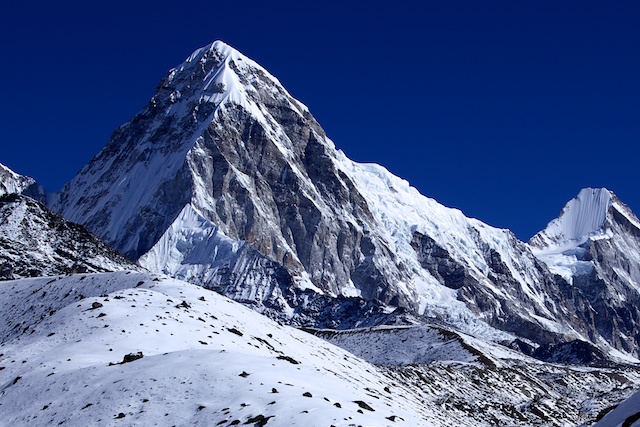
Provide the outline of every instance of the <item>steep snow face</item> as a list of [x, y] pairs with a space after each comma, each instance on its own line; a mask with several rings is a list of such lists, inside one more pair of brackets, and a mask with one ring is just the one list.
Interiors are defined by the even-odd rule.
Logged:
[[192, 205], [188, 203], [175, 220], [152, 249], [139, 259], [139, 263], [151, 271], [159, 271], [186, 281], [196, 276], [200, 280], [206, 281], [206, 278], [201, 277], [205, 269], [214, 269], [226, 263], [237, 255], [245, 243], [229, 239], [212, 223], [204, 218]]
[[0, 195], [11, 194], [11, 193], [24, 194], [37, 200], [43, 202], [45, 198], [45, 193], [43, 188], [39, 185], [36, 182], [33, 178], [24, 176], [16, 173], [2, 164], [0, 164]]
[[556, 301], [557, 285], [545, 267], [509, 231], [495, 229], [425, 197], [380, 166], [354, 163], [335, 148], [305, 106], [291, 97], [275, 78], [253, 61], [223, 43], [216, 42], [193, 53], [183, 64], [170, 71], [145, 109], [116, 131], [105, 148], [64, 188], [53, 207], [69, 219], [84, 224], [118, 250], [148, 266], [217, 289], [246, 302], [279, 301], [284, 288], [313, 289], [332, 297], [352, 296], [401, 307], [454, 324], [465, 330], [498, 340], [510, 340], [515, 335], [545, 343], [588, 336], [589, 320], [573, 318], [576, 301]]
[[279, 313], [268, 312], [272, 317], [290, 320], [293, 310], [287, 301], [281, 289], [284, 285], [292, 286], [292, 279], [285, 269], [260, 254], [244, 242], [231, 239], [222, 233], [218, 227], [208, 220], [189, 203], [182, 211], [153, 248], [139, 259], [139, 264], [151, 271], [161, 272], [183, 280], [205, 285], [215, 289], [236, 300], [254, 305], [260, 301], [258, 308], [262, 313], [267, 307]]
[[94, 272], [139, 269], [138, 267], [114, 251], [83, 227], [67, 221], [59, 215], [52, 212], [42, 204], [28, 197], [15, 194], [0, 196], [0, 279], [66, 274], [74, 272]]
[[577, 246], [585, 242], [587, 238], [602, 232], [607, 213], [612, 203], [612, 193], [605, 188], [586, 188], [581, 190], [577, 196], [566, 204], [559, 217], [550, 222], [545, 229], [532, 238], [531, 243], [535, 247], [552, 246]]

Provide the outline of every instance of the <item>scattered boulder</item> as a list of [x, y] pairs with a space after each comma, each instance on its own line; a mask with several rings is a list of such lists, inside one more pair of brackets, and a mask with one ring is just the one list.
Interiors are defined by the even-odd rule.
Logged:
[[269, 419], [275, 417], [273, 416], [265, 417], [265, 416], [261, 414], [254, 417], [250, 417], [244, 424], [252, 424], [259, 427], [262, 427], [267, 424]]
[[136, 353], [130, 353], [124, 356], [123, 361], [122, 360], [121, 364], [132, 362], [136, 360], [140, 359], [144, 357], [142, 352], [138, 352]]
[[182, 303], [176, 305], [175, 307], [178, 308], [182, 308], [187, 309], [191, 308], [191, 305], [185, 301], [180, 302]]
[[361, 408], [370, 411], [376, 411], [372, 408], [366, 403], [362, 401], [358, 400], [359, 401], [353, 401]]
[[239, 336], [243, 336], [243, 333], [238, 330], [237, 329], [232, 327], [233, 328], [227, 328], [228, 331], [235, 334]]
[[297, 364], [301, 363], [292, 358], [288, 356], [282, 355], [280, 355], [276, 358], [280, 360], [285, 360], [291, 363], [292, 364]]

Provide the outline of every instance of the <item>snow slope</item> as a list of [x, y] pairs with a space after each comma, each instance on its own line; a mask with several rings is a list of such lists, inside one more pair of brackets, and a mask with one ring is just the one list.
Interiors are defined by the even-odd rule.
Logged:
[[[0, 291], [0, 406], [3, 424], [39, 426], [64, 425], [149, 426], [153, 425], [362, 426], [419, 426], [564, 425], [593, 418], [597, 412], [630, 394], [630, 389], [640, 383], [640, 371], [629, 368], [619, 370], [570, 368], [536, 362], [511, 365], [510, 357], [517, 353], [489, 351], [493, 359], [486, 361], [475, 351], [445, 340], [447, 349], [430, 360], [403, 366], [375, 366], [319, 338], [272, 321], [219, 294], [166, 276], [124, 271], [120, 272], [23, 279], [3, 282]], [[436, 348], [444, 340], [422, 334], [421, 341], [395, 344], [408, 354], [417, 346]]]
[[[422, 407], [404, 396], [403, 392], [375, 367], [330, 344], [310, 335], [276, 323], [218, 294], [174, 279], [143, 273], [120, 272], [8, 281], [0, 288], [0, 305], [2, 309], [0, 371], [0, 409], [5, 425], [140, 425], [233, 425], [235, 419], [243, 424], [285, 426], [306, 424], [310, 426], [385, 425], [443, 425], [436, 415], [433, 423], [428, 420], [434, 408]], [[122, 364], [125, 355], [141, 351], [144, 357]]]

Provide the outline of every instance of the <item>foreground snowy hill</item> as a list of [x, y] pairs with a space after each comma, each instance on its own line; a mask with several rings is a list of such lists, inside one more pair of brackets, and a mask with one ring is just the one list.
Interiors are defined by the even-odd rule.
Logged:
[[[520, 339], [532, 348], [579, 340], [589, 342], [608, 354], [614, 349], [636, 355], [635, 350], [622, 346], [619, 333], [605, 334], [595, 327], [588, 297], [555, 275], [510, 231], [493, 228], [419, 194], [417, 190], [379, 165], [354, 163], [338, 150], [304, 105], [290, 96], [279, 81], [258, 64], [220, 41], [199, 49], [166, 76], [149, 103], [139, 114], [116, 130], [107, 145], [62, 190], [52, 207], [67, 218], [88, 227], [105, 241], [146, 268], [215, 289], [266, 314], [296, 324], [329, 324], [326, 315], [338, 297], [356, 297], [389, 311], [397, 307], [447, 323], [472, 334], [503, 343]], [[625, 313], [607, 314], [624, 318]]]
[[444, 424], [441, 417], [406, 396], [405, 390], [373, 366], [336, 347], [308, 334], [276, 323], [211, 291], [169, 278], [142, 273], [120, 272], [8, 281], [0, 286], [0, 305], [2, 312], [0, 327], [0, 411], [5, 425], [123, 425], [232, 425], [236, 424], [290, 426], [404, 425], [411, 426]]
[[640, 372], [630, 367], [622, 369], [574, 369], [536, 362], [507, 349], [495, 347], [467, 337], [465, 346], [452, 336], [408, 330], [410, 342], [396, 341], [397, 351], [409, 353], [421, 348], [449, 347], [430, 360], [423, 359], [406, 366], [400, 358], [391, 366], [381, 359], [377, 367], [321, 339], [270, 320], [214, 292], [177, 280], [147, 273], [118, 272], [3, 281], [0, 291], [0, 410], [3, 424], [39, 426], [61, 425], [78, 426], [94, 425], [129, 426], [173, 425], [374, 426], [415, 426], [565, 425], [593, 419], [601, 409], [630, 395], [640, 381]]

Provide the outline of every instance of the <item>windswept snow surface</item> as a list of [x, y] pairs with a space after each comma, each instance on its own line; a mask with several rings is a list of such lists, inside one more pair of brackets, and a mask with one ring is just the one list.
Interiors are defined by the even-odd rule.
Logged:
[[[262, 420], [273, 426], [309, 425], [325, 427], [329, 425], [412, 426], [447, 425], [434, 408], [422, 407], [373, 366], [338, 348], [306, 333], [276, 323], [216, 293], [170, 278], [142, 273], [119, 272], [49, 278], [27, 279], [4, 282], [0, 288], [1, 321], [0, 326], [0, 409], [4, 425], [48, 426], [64, 424], [70, 426], [232, 425], [236, 423], [253, 425]], [[142, 352], [143, 358], [122, 364], [125, 355]]]
[[[174, 425], [207, 426], [218, 425], [319, 426], [417, 426], [566, 425], [592, 417], [602, 406], [629, 396], [628, 387], [640, 381], [639, 372], [581, 368], [572, 369], [538, 362], [512, 366], [505, 360], [513, 354], [490, 353], [502, 361], [488, 366], [458, 340], [432, 336], [427, 329], [406, 329], [407, 335], [395, 335], [397, 346], [405, 347], [407, 357], [411, 348], [431, 349], [431, 357], [414, 361], [431, 364], [377, 367], [317, 337], [270, 320], [214, 292], [172, 278], [147, 273], [115, 272], [4, 281], [0, 287], [0, 408], [3, 425], [131, 426]], [[419, 338], [426, 342], [402, 343], [405, 338]], [[389, 338], [400, 330], [391, 328]]]

